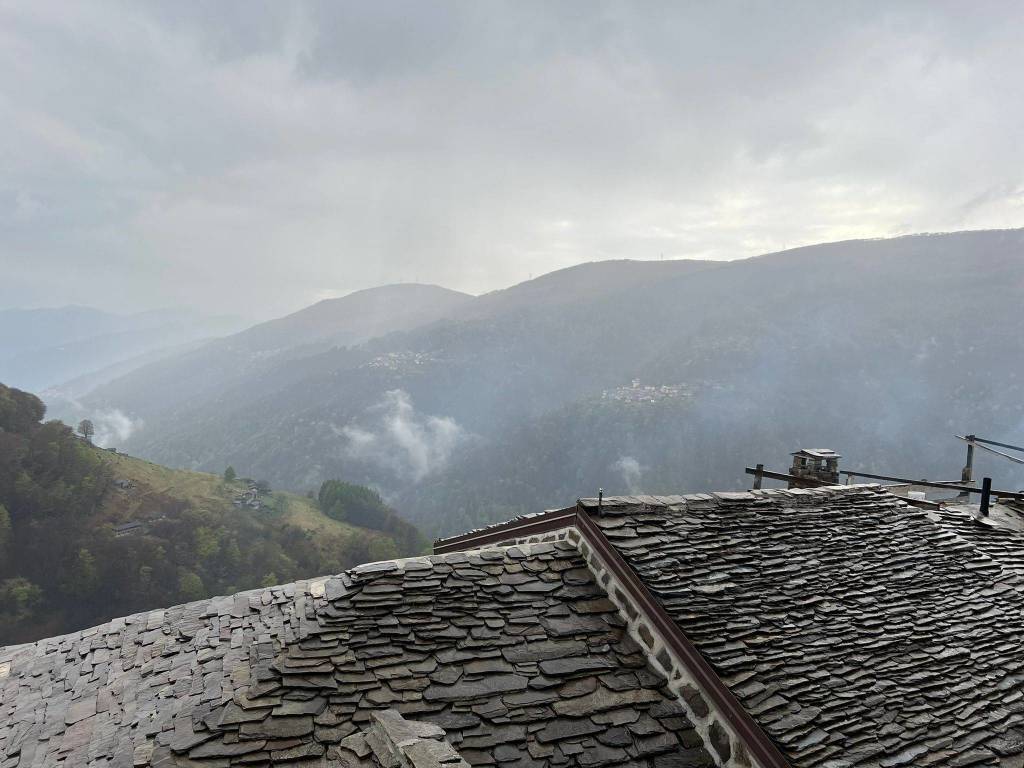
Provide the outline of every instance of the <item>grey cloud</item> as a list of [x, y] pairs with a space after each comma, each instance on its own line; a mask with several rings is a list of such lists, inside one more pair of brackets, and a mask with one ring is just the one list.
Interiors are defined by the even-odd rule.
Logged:
[[417, 411], [408, 393], [399, 389], [386, 392], [381, 401], [368, 410], [369, 424], [347, 424], [333, 430], [343, 441], [340, 452], [347, 458], [366, 462], [386, 468], [400, 478], [417, 482], [445, 468], [453, 452], [467, 437], [465, 430], [451, 417], [422, 414]]
[[1024, 108], [1016, 76], [1024, 60], [1018, 41], [1024, 7], [1014, 3], [981, 3], [968, 16], [954, 3], [431, 3], [4, 3], [0, 3], [0, 164], [0, 306], [81, 302], [125, 311], [181, 303], [243, 314], [288, 312], [322, 294], [405, 280], [430, 281], [477, 293], [580, 261], [607, 258], [734, 258], [824, 240], [950, 229], [1024, 225], [1024, 151], [1017, 135]]
[[621, 475], [624, 486], [631, 493], [635, 493], [639, 491], [640, 487], [640, 482], [644, 469], [636, 458], [628, 455], [623, 455], [613, 463], [611, 468], [616, 471]]
[[133, 418], [118, 408], [91, 408], [74, 398], [55, 391], [44, 393], [49, 411], [68, 424], [75, 426], [84, 418], [93, 421], [95, 432], [92, 439], [95, 444], [104, 448], [121, 446], [134, 433], [144, 427], [144, 420]]

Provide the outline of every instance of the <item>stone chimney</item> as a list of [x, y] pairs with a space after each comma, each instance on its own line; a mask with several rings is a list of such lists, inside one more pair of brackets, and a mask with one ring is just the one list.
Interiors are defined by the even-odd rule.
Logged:
[[[814, 480], [826, 485], [838, 485], [840, 481], [838, 467], [841, 456], [831, 449], [801, 449], [791, 454], [794, 459], [789, 474], [796, 477]], [[790, 482], [788, 488], [801, 487], [799, 483]]]

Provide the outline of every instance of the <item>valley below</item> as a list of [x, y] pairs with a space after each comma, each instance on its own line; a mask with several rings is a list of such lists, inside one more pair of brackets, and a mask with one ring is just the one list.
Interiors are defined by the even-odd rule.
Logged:
[[[228, 464], [301, 494], [334, 477], [371, 486], [428, 535], [447, 534], [512, 515], [570, 503], [600, 487], [609, 493], [694, 491], [744, 487], [744, 465], [784, 463], [789, 452], [806, 445], [832, 447], [844, 454], [844, 468], [928, 477], [957, 475], [964, 456], [953, 432], [967, 431], [1011, 438], [1024, 423], [1024, 342], [1014, 330], [1024, 293], [1024, 233], [1008, 229], [825, 244], [738, 261], [598, 262], [564, 270], [476, 298], [429, 287], [389, 286], [322, 303], [313, 308], [130, 372], [80, 397], [85, 412], [119, 411], [138, 426], [117, 447], [169, 466], [216, 473]], [[988, 470], [1004, 488], [1024, 483], [1014, 467], [995, 464]], [[354, 318], [363, 318], [358, 333], [347, 333]]]
[[169, 468], [92, 445], [59, 421], [42, 422], [44, 406], [34, 395], [0, 385], [0, 646], [85, 627], [119, 616], [319, 574], [337, 573], [358, 563], [421, 553], [427, 544], [414, 527], [402, 521], [369, 489], [346, 485], [344, 495], [333, 494], [329, 505], [313, 494], [301, 495], [272, 489], [266, 481], [234, 477], [234, 470], [218, 475]]

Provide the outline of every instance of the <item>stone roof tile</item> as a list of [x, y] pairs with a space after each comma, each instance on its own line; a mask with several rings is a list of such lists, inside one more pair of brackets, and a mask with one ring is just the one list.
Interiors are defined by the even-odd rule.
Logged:
[[[914, 508], [875, 486], [849, 486], [795, 491], [762, 490], [733, 494], [604, 499], [597, 524], [744, 705], [795, 766], [997, 765], [1001, 756], [1024, 753], [1024, 658], [1018, 640], [1024, 635], [1024, 597], [1021, 566], [1024, 544], [1022, 534], [977, 524], [953, 513], [933, 514]], [[597, 500], [583, 501], [593, 514]]]
[[[423, 735], [443, 727], [447, 742], [469, 765], [548, 766], [655, 766], [667, 756], [687, 755], [682, 766], [707, 766], [711, 760], [692, 724], [679, 711], [660, 676], [643, 666], [618, 614], [571, 545], [560, 542], [367, 565], [335, 577], [274, 587], [136, 615], [69, 635], [0, 650], [0, 662], [10, 662], [10, 671], [0, 681], [0, 766], [213, 766], [274, 764], [375, 766], [372, 724]], [[437, 741], [405, 749], [403, 760], [458, 759]], [[410, 723], [379, 719], [386, 710]]]

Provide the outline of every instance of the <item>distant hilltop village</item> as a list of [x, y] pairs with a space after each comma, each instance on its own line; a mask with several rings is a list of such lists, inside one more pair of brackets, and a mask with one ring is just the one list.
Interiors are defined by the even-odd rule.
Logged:
[[391, 352], [378, 356], [366, 363], [362, 367], [389, 370], [397, 372], [405, 372], [434, 361], [437, 359], [433, 354], [425, 352], [400, 351], [402, 352]]
[[627, 403], [655, 403], [667, 400], [673, 400], [692, 399], [700, 388], [708, 385], [703, 382], [695, 384], [682, 383], [655, 385], [643, 385], [639, 379], [634, 378], [629, 386], [622, 386], [602, 392], [601, 399], [607, 401], [613, 401]]

